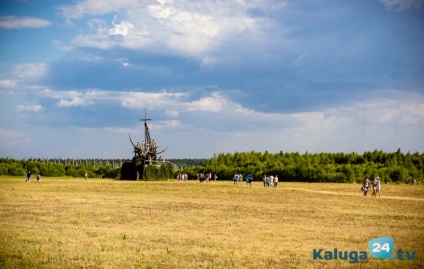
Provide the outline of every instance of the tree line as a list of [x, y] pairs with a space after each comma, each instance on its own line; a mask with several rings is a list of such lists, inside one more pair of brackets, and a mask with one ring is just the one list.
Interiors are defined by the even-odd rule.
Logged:
[[232, 180], [235, 173], [239, 173], [246, 175], [250, 173], [254, 175], [254, 180], [262, 180], [263, 175], [278, 175], [280, 181], [353, 183], [354, 182], [360, 182], [367, 176], [371, 178], [378, 176], [384, 181], [395, 182], [402, 182], [410, 178], [423, 178], [424, 166], [424, 153], [414, 152], [416, 153], [402, 153], [400, 149], [395, 152], [384, 152], [381, 150], [368, 151], [360, 154], [354, 152], [350, 153], [317, 153], [311, 154], [307, 152], [303, 154], [296, 152], [287, 152], [271, 153], [267, 151], [263, 153], [254, 151], [216, 154], [203, 165], [192, 168], [188, 167], [179, 172], [184, 172], [188, 174], [190, 178], [195, 178], [197, 173], [206, 173], [210, 172], [216, 174], [220, 180]]
[[[33, 158], [29, 159], [19, 160], [8, 158], [0, 158], [0, 175], [19, 176], [25, 176], [29, 170], [33, 175], [40, 174], [41, 176], [52, 177], [60, 177], [64, 176], [77, 177], [85, 177], [85, 173], [87, 173], [88, 178], [106, 178], [119, 179], [121, 175], [121, 167], [130, 162], [129, 160], [119, 159], [37, 159]], [[146, 180], [158, 180], [169, 179], [173, 177], [174, 171], [173, 165], [168, 163], [160, 166], [152, 165], [146, 166], [143, 177]], [[193, 164], [193, 161], [188, 162]]]
[[[178, 164], [181, 170], [175, 171], [171, 165], [161, 167], [149, 166], [145, 172], [148, 180], [156, 180], [174, 177], [179, 173], [187, 173], [190, 179], [195, 179], [198, 173], [212, 173], [217, 175], [219, 180], [232, 180], [235, 173], [240, 173], [244, 175], [253, 174], [255, 180], [262, 180], [263, 175], [278, 175], [281, 181], [316, 182], [360, 182], [367, 176], [371, 178], [378, 176], [383, 180], [391, 182], [402, 182], [408, 179], [414, 178], [418, 179], [423, 178], [424, 168], [424, 153], [404, 153], [399, 149], [395, 152], [385, 152], [381, 150], [367, 151], [362, 154], [356, 153], [309, 153], [287, 152], [271, 153], [267, 151], [263, 152], [240, 152], [215, 154], [209, 159], [173, 159], [172, 162]], [[56, 159], [44, 160], [40, 159], [18, 160], [7, 158], [0, 158], [0, 175], [25, 176], [27, 171], [44, 176], [51, 176], [58, 177], [62, 176], [83, 177], [86, 172], [90, 178], [104, 177], [109, 178], [119, 178], [122, 166], [126, 160], [98, 160], [94, 159], [88, 160]]]
[[85, 160], [63, 159], [37, 159], [19, 160], [8, 158], [0, 158], [0, 175], [19, 176], [25, 176], [28, 170], [34, 175], [39, 174], [43, 176], [59, 177], [63, 176], [80, 177], [84, 177], [85, 173], [91, 178], [105, 177], [110, 178], [119, 178], [121, 164], [126, 160], [112, 160], [90, 159]]

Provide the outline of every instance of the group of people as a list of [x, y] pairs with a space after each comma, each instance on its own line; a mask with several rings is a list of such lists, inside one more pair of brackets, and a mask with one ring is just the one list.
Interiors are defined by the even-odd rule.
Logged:
[[[233, 178], [234, 184], [235, 185], [239, 185], [239, 184], [240, 182], [240, 185], [243, 180], [243, 176], [242, 174], [236, 173]], [[246, 183], [246, 185], [251, 186], [252, 186], [253, 176], [252, 174], [248, 174], [245, 179]]]
[[[410, 178], [412, 179], [407, 178], [404, 180], [404, 184], [407, 185], [409, 184], [414, 185], [417, 183], [417, 179], [415, 178]], [[423, 186], [424, 184], [424, 178], [422, 179], [421, 179], [422, 181]]]
[[[28, 171], [26, 179], [26, 183], [29, 183], [31, 179], [32, 175], [31, 171]], [[38, 173], [36, 177], [37, 181], [37, 182], [41, 182], [41, 177], [39, 173]]]
[[213, 173], [209, 172], [205, 174], [203, 173], [197, 173], [197, 180], [199, 180], [201, 184], [202, 183], [206, 181], [207, 182], [211, 182], [209, 181], [214, 180], [216, 181], [218, 177], [217, 176], [216, 174], [211, 174]]
[[177, 180], [182, 181], [187, 181], [188, 179], [188, 174], [186, 173], [179, 173], [177, 176]]
[[367, 177], [364, 179], [363, 184], [361, 189], [364, 193], [364, 197], [368, 195], [369, 188], [371, 187], [373, 192], [372, 195], [372, 196], [377, 197], [377, 195], [380, 197], [381, 184], [380, 177], [379, 178], [378, 176], [374, 178], [372, 182], [371, 182], [369, 178]]
[[272, 176], [274, 175], [266, 176], [268, 175], [264, 175], [263, 180], [263, 185], [264, 187], [268, 187], [272, 186], [272, 187], [276, 188], [278, 187], [278, 183], [279, 179], [278, 180], [278, 175]]

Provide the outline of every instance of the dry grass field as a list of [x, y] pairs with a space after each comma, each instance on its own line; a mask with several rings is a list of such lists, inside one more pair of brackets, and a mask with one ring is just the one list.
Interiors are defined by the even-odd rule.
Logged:
[[[157, 182], [139, 182], [93, 179], [89, 180], [68, 178], [43, 178], [42, 183], [36, 183], [34, 179], [26, 185], [24, 178], [0, 177], [0, 268], [349, 268], [424, 268], [424, 186], [382, 185], [382, 198], [362, 197], [359, 184], [334, 184], [280, 183], [279, 188], [263, 188], [261, 182], [255, 182], [252, 187], [234, 186], [232, 182], [221, 181], [208, 183], [167, 181]], [[367, 243], [370, 239], [382, 236], [393, 236], [396, 250], [416, 251], [415, 260], [374, 259], [370, 256]], [[352, 264], [347, 260], [313, 260], [313, 249], [322, 249], [330, 251], [368, 251], [368, 259]]]

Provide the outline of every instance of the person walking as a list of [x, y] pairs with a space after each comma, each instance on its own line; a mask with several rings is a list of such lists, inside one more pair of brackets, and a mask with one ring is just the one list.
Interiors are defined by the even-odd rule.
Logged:
[[238, 181], [240, 180], [240, 176], [237, 172], [234, 176], [234, 185], [238, 185]]
[[252, 186], [253, 176], [252, 174], [248, 174], [246, 182], [248, 186]]
[[26, 181], [26, 183], [30, 182], [31, 178], [31, 171], [28, 171]]
[[364, 193], [364, 196], [367, 196], [368, 191], [370, 183], [370, 181], [368, 177], [366, 177], [363, 182], [363, 186], [362, 189]]
[[374, 178], [371, 185], [372, 187], [372, 192], [373, 190], [372, 195], [373, 196], [377, 195], [376, 194], [377, 177], [374, 177]]
[[373, 196], [377, 197], [377, 194], [379, 198], [380, 196], [381, 182], [379, 177], [377, 177], [376, 180], [375, 195]]

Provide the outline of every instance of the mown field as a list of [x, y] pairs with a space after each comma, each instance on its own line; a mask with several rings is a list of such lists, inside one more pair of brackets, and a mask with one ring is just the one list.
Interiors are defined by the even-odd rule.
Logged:
[[[0, 177], [0, 268], [349, 268], [424, 268], [424, 185], [382, 185], [382, 198], [363, 197], [358, 184], [280, 183], [279, 188], [263, 188], [261, 182], [255, 182], [252, 187], [234, 185], [229, 181], [220, 181], [208, 183], [167, 181], [157, 182], [134, 182], [103, 179], [43, 178], [42, 183], [36, 183], [34, 179], [26, 185], [24, 178]], [[396, 249], [417, 253], [414, 260], [374, 259], [369, 255], [367, 241], [379, 236], [393, 236]], [[313, 249], [322, 249], [330, 251], [368, 251], [368, 259], [352, 264], [347, 260], [313, 260]]]

